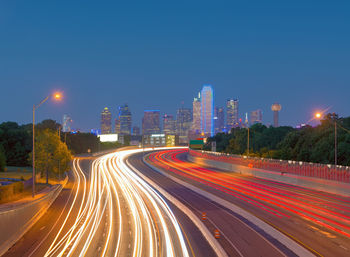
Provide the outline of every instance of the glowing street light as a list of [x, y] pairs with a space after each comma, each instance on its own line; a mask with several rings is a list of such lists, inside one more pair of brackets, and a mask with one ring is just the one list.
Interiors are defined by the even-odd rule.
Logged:
[[32, 147], [32, 197], [36, 196], [35, 195], [35, 110], [39, 107], [44, 103], [52, 96], [53, 99], [57, 101], [62, 99], [62, 95], [60, 92], [56, 92], [52, 94], [43, 99], [40, 103], [36, 105], [34, 103], [33, 108], [33, 125], [32, 123], [33, 129], [33, 135], [32, 142], [33, 140]]
[[[332, 116], [330, 117], [333, 117], [334, 125], [334, 165], [337, 166], [337, 129], [336, 114], [334, 113], [330, 115]], [[315, 114], [315, 118], [320, 119], [322, 116], [322, 114], [318, 112], [318, 113]]]
[[54, 95], [54, 99], [59, 100], [61, 100], [62, 96], [63, 95], [59, 92], [55, 92], [57, 93], [54, 93], [53, 97]]

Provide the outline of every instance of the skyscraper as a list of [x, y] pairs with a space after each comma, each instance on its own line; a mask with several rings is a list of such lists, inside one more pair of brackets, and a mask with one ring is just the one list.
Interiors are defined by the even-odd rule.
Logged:
[[101, 113], [101, 133], [104, 134], [110, 134], [112, 132], [111, 119], [111, 113], [107, 107], [105, 107], [103, 111]]
[[160, 111], [158, 110], [145, 110], [144, 112], [144, 116], [142, 120], [142, 131], [144, 135], [159, 134], [160, 132]]
[[140, 127], [136, 126], [134, 126], [133, 129], [132, 133], [135, 137], [136, 136], [140, 135]]
[[198, 98], [194, 98], [193, 103], [193, 109], [192, 126], [192, 131], [196, 134], [200, 134], [201, 132], [201, 105], [200, 92], [198, 95]]
[[132, 119], [131, 113], [127, 104], [125, 104], [119, 107], [120, 130], [120, 134], [125, 135], [131, 135]]
[[173, 117], [173, 115], [171, 115], [165, 114], [163, 117], [163, 133], [167, 135], [175, 135], [176, 133], [176, 122]]
[[251, 111], [250, 118], [250, 120], [251, 124], [262, 123], [262, 110], [260, 109], [256, 109], [258, 110]]
[[120, 134], [120, 123], [119, 114], [118, 116], [115, 120], [115, 132], [116, 134]]
[[63, 120], [62, 131], [65, 132], [70, 132], [71, 130], [71, 124], [72, 120], [69, 115], [65, 114], [63, 116]]
[[189, 130], [191, 129], [192, 121], [192, 113], [191, 109], [182, 107], [177, 110], [176, 129], [176, 134], [179, 136], [179, 140], [180, 144], [187, 144], [188, 142], [188, 138]]
[[214, 120], [215, 134], [225, 131], [224, 130], [225, 125], [224, 120], [224, 108], [222, 107], [215, 107], [214, 112]]
[[201, 132], [205, 134], [207, 136], [213, 136], [214, 134], [214, 93], [213, 89], [211, 85], [203, 85], [201, 92]]
[[226, 103], [226, 110], [227, 114], [226, 117], [226, 126], [228, 131], [239, 123], [238, 112], [238, 103], [239, 103], [237, 99], [228, 99]]

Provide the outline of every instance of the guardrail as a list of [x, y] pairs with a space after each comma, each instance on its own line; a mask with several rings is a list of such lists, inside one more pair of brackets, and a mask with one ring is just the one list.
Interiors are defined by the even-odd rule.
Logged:
[[346, 166], [312, 163], [306, 162], [290, 161], [262, 158], [235, 155], [223, 153], [204, 151], [193, 150], [189, 149], [189, 154], [193, 156], [203, 158], [239, 165], [248, 167], [280, 172], [283, 173], [288, 173], [303, 176], [336, 181], [344, 183], [350, 183], [350, 167]]

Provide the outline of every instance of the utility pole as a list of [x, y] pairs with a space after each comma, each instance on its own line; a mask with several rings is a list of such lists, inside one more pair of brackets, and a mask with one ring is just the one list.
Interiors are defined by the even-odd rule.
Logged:
[[335, 137], [335, 145], [334, 143], [335, 147], [335, 166], [337, 166], [337, 126], [336, 119], [334, 116], [334, 121]]
[[35, 173], [35, 105], [33, 105], [33, 119], [32, 128], [33, 132], [32, 145], [32, 197], [36, 196], [35, 195], [35, 178], [36, 180]]
[[249, 157], [250, 142], [250, 129], [248, 126], [247, 130], [248, 128], [247, 141], [247, 153]]
[[332, 120], [333, 118], [334, 126], [334, 165], [337, 166], [337, 115], [336, 113], [332, 113], [331, 116]]

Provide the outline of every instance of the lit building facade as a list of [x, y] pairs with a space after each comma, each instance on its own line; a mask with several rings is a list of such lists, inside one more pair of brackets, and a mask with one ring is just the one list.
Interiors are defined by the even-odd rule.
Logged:
[[238, 107], [239, 101], [236, 99], [228, 99], [226, 103], [226, 126], [228, 131], [232, 130], [231, 129], [239, 124], [239, 119], [238, 114], [239, 116], [238, 109], [239, 111]]
[[136, 126], [133, 127], [132, 135], [136, 136], [140, 135], [140, 127]]
[[63, 115], [62, 131], [65, 132], [70, 132], [71, 130], [71, 126], [72, 120], [70, 116], [66, 114]]
[[111, 119], [111, 113], [107, 107], [105, 107], [103, 111], [101, 113], [101, 133], [104, 134], [110, 134], [112, 132]]
[[214, 118], [215, 134], [219, 133], [224, 132], [225, 127], [224, 118], [225, 114], [224, 112], [224, 108], [222, 107], [215, 107], [214, 112]]
[[176, 133], [176, 121], [174, 119], [173, 115], [171, 115], [165, 114], [163, 117], [163, 133], [167, 135], [175, 135]]
[[176, 134], [179, 136], [179, 140], [180, 144], [187, 144], [188, 142], [188, 135], [192, 125], [192, 110], [188, 108], [184, 108], [182, 107], [177, 110], [176, 129]]
[[158, 110], [146, 110], [145, 109], [144, 114], [142, 121], [142, 131], [143, 135], [160, 134], [160, 111]]
[[193, 108], [192, 125], [192, 132], [195, 134], [200, 134], [201, 132], [201, 103], [200, 94], [199, 92], [198, 98], [194, 98], [193, 103]]
[[120, 134], [125, 135], [131, 135], [132, 120], [132, 116], [131, 113], [127, 104], [124, 105], [119, 107], [119, 111], [120, 129]]
[[147, 134], [143, 136], [143, 142], [144, 146], [166, 146], [166, 135], [164, 134], [151, 134], [147, 135]]
[[213, 89], [211, 85], [203, 85], [201, 92], [201, 133], [204, 133], [204, 135], [209, 136], [213, 136], [214, 134], [214, 93]]
[[260, 109], [256, 109], [258, 110], [251, 111], [250, 118], [250, 120], [251, 124], [262, 123], [262, 110]]
[[177, 135], [166, 135], [166, 146], [168, 147], [177, 146], [179, 143], [179, 136]]
[[115, 120], [115, 132], [116, 134], [120, 134], [120, 120], [118, 116]]

